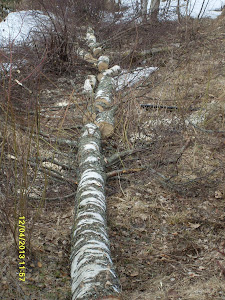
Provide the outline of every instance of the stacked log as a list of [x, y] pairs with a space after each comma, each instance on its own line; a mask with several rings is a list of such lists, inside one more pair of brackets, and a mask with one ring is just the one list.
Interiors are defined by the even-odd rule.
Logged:
[[103, 76], [106, 75], [113, 76], [111, 77], [118, 75], [121, 71], [121, 70], [120, 66], [116, 65], [114, 66], [109, 69], [104, 70], [103, 72], [98, 74], [97, 78], [99, 82], [100, 82]]
[[94, 31], [90, 26], [87, 31], [86, 38], [87, 44], [88, 46], [91, 50], [94, 56], [96, 56], [102, 53], [102, 49], [98, 43], [96, 42], [96, 38], [94, 34]]
[[[119, 281], [114, 269], [110, 250], [109, 239], [107, 233], [106, 210], [105, 183], [106, 176], [105, 171], [105, 163], [101, 151], [101, 139], [109, 136], [113, 133], [114, 127], [114, 116], [115, 110], [112, 99], [113, 81], [112, 76], [120, 70], [119, 66], [109, 69], [109, 59], [101, 59], [97, 62], [107, 62], [105, 66], [100, 68], [103, 75], [95, 93], [95, 86], [96, 78], [89, 74], [84, 85], [84, 91], [93, 98], [88, 108], [87, 116], [83, 119], [85, 125], [79, 142], [78, 151], [78, 187], [75, 200], [75, 212], [74, 223], [72, 231], [71, 275], [72, 285], [72, 300], [111, 299], [119, 299], [120, 291], [120, 286]], [[88, 45], [93, 52], [97, 45], [93, 30], [89, 28], [86, 36]]]

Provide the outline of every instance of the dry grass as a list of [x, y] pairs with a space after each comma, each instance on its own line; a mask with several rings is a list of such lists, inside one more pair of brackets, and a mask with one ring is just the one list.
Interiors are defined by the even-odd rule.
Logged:
[[[109, 232], [114, 261], [122, 284], [124, 300], [175, 299], [193, 300], [204, 299], [224, 299], [225, 294], [223, 269], [217, 264], [218, 260], [224, 267], [224, 257], [216, 251], [224, 246], [224, 150], [224, 76], [222, 70], [224, 42], [223, 36], [224, 22], [222, 17], [218, 20], [204, 20], [198, 27], [195, 39], [183, 41], [180, 48], [148, 58], [148, 63], [161, 68], [142, 84], [116, 95], [116, 101], [121, 104], [117, 117], [117, 125], [115, 133], [111, 140], [103, 143], [104, 153], [108, 156], [117, 151], [135, 148], [144, 150], [122, 159], [113, 169], [149, 166], [152, 168], [134, 174], [122, 175], [107, 182]], [[80, 130], [75, 126], [82, 125], [78, 115], [82, 115], [86, 107], [75, 105], [75, 110], [62, 108], [56, 111], [48, 109], [66, 100], [72, 105], [86, 100], [75, 95], [74, 84], [78, 88], [88, 70], [82, 73], [82, 67], [76, 79], [68, 74], [60, 78], [52, 74], [41, 75], [38, 80], [38, 91], [36, 95], [39, 105], [26, 107], [24, 102], [19, 106], [16, 100], [23, 100], [27, 92], [23, 89], [13, 91], [8, 124], [5, 113], [1, 113], [1, 146], [4, 151], [1, 169], [1, 205], [4, 209], [0, 215], [1, 248], [2, 257], [0, 263], [2, 269], [0, 298], [5, 299], [56, 299], [70, 299], [69, 259], [70, 251], [70, 232], [73, 220], [74, 196], [65, 199], [64, 196], [73, 193], [76, 188], [76, 149], [65, 145], [60, 145], [41, 135], [28, 135], [25, 127], [37, 129], [37, 120], [32, 113], [37, 109], [38, 123], [43, 131], [52, 137], [77, 140]], [[30, 239], [26, 261], [26, 283], [19, 284], [17, 272], [18, 266], [18, 255], [12, 235], [20, 202], [13, 180], [21, 176], [32, 189], [26, 198], [27, 224]], [[40, 170], [43, 165], [39, 163], [33, 168], [29, 159], [37, 163], [38, 157], [46, 158], [45, 164], [53, 158], [65, 166], [59, 171], [73, 182], [58, 181]], [[140, 108], [140, 103], [148, 103], [178, 106], [176, 110], [157, 109], [146, 111]], [[206, 115], [205, 119], [194, 127], [184, 121], [194, 114], [197, 107], [199, 115]], [[20, 172], [15, 174], [15, 158], [6, 159], [7, 155], [15, 154], [15, 148]], [[169, 41], [165, 41], [166, 45], [177, 39], [177, 35], [171, 34]], [[27, 165], [25, 174], [22, 169], [23, 165]], [[7, 107], [3, 102], [2, 106], [5, 111]], [[4, 133], [5, 124], [8, 130]]]

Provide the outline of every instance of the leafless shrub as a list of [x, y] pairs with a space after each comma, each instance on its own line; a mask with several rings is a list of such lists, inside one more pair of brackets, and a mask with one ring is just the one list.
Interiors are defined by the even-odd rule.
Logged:
[[34, 43], [35, 44], [34, 51], [39, 58], [43, 57], [43, 53], [46, 55], [45, 60], [45, 66], [47, 69], [56, 73], [73, 72], [74, 68], [79, 61], [76, 55], [76, 48], [82, 43], [81, 38], [84, 32], [82, 32], [82, 25], [85, 25], [87, 22], [92, 23], [100, 22], [105, 10], [105, 0], [100, 0], [96, 1], [92, 0], [88, 1], [74, 0], [68, 0], [64, 1], [60, 0], [51, 0], [47, 2], [42, 0], [32, 2], [33, 9], [41, 10], [47, 16], [48, 20], [45, 24], [41, 24], [39, 39], [38, 41], [36, 36]]

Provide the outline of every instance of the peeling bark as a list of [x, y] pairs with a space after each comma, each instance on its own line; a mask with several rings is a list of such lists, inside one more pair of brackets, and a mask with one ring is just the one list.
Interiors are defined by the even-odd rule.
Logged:
[[[85, 124], [78, 146], [78, 187], [75, 202], [75, 212], [74, 223], [72, 231], [71, 274], [71, 280], [72, 300], [92, 300], [115, 299], [119, 300], [120, 288], [120, 284], [114, 269], [110, 251], [109, 239], [107, 234], [105, 184], [106, 177], [104, 160], [101, 154], [101, 138], [107, 137], [112, 134], [114, 127], [114, 113], [117, 108], [111, 108], [112, 104], [113, 74], [119, 71], [119, 66], [116, 66], [107, 72], [109, 73], [104, 73], [94, 97], [94, 104], [91, 100], [83, 119]], [[84, 92], [92, 97], [96, 82], [95, 76], [89, 75], [84, 84]], [[90, 49], [93, 50], [97, 43], [95, 38], [93, 29], [89, 27], [86, 37], [87, 43]], [[109, 62], [108, 57], [101, 56], [98, 61], [98, 67], [101, 72], [108, 68]]]
[[113, 296], [119, 299], [120, 288], [118, 280], [112, 263], [108, 237], [107, 233], [106, 216], [105, 181], [106, 176], [104, 170], [104, 161], [101, 154], [101, 134], [98, 127], [94, 124], [87, 124], [80, 139], [78, 155], [79, 173], [79, 183], [75, 203], [75, 219], [72, 234], [72, 252], [71, 257], [72, 263], [71, 267], [72, 289], [72, 300], [102, 299], [102, 297], [108, 297]]

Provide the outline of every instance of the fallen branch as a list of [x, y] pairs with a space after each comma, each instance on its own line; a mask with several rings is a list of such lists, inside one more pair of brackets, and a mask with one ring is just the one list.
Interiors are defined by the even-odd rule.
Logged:
[[134, 173], [142, 171], [146, 169], [145, 167], [142, 167], [138, 168], [124, 169], [116, 170], [109, 172], [106, 174], [107, 178], [108, 179], [112, 177], [119, 176], [123, 174], [127, 174]]
[[53, 158], [42, 157], [38, 157], [38, 160], [42, 162], [49, 162], [53, 164], [57, 165], [63, 169], [68, 170], [72, 170], [76, 171], [76, 168], [72, 167], [71, 165], [67, 165]]
[[77, 183], [73, 180], [64, 176], [58, 172], [50, 168], [46, 167], [39, 166], [39, 165], [31, 161], [29, 161], [29, 165], [36, 168], [37, 170], [46, 174], [51, 177], [58, 179], [58, 180], [66, 182], [73, 185]]
[[66, 139], [57, 138], [51, 137], [47, 134], [42, 131], [39, 131], [39, 133], [42, 137], [42, 138], [48, 142], [58, 143], [56, 144], [61, 145], [66, 145], [71, 147], [75, 147], [75, 149], [78, 145], [77, 141], [73, 141]]
[[[38, 164], [30, 160], [28, 160], [28, 164], [32, 167], [34, 167], [36, 170], [46, 174], [49, 176], [58, 180], [66, 182], [73, 185], [77, 183], [73, 180], [64, 176], [57, 171], [45, 166], [41, 166]], [[18, 161], [18, 160], [15, 156], [8, 154], [7, 157], [8, 159], [12, 159]]]
[[162, 174], [158, 172], [150, 166], [149, 165], [145, 165], [137, 168], [125, 169], [115, 170], [106, 174], [107, 175], [107, 179], [115, 178], [116, 176], [120, 176], [126, 174], [134, 173], [139, 172], [146, 170], [150, 171], [153, 174], [161, 178], [157, 180], [164, 186], [177, 190], [177, 189], [170, 181], [171, 178], [168, 178], [166, 177]]
[[161, 109], [174, 110], [174, 109], [176, 110], [179, 108], [176, 106], [167, 106], [163, 105], [151, 104], [140, 104], [141, 107], [147, 109], [145, 110], [152, 109], [159, 109], [157, 108]]
[[225, 133], [225, 130], [208, 130], [200, 127], [196, 125], [189, 120], [187, 120], [188, 123], [195, 128], [203, 132], [208, 133]]
[[188, 138], [184, 145], [183, 146], [180, 150], [178, 154], [174, 154], [175, 157], [166, 161], [162, 162], [160, 162], [160, 165], [166, 165], [174, 163], [177, 163], [178, 161], [182, 156], [184, 152], [189, 146], [191, 143], [191, 138]]
[[25, 86], [19, 81], [17, 79], [13, 80], [19, 85], [29, 92], [31, 95], [33, 93], [30, 89]]
[[[54, 201], [67, 199], [75, 196], [76, 194], [76, 192], [74, 192], [68, 195], [61, 196], [50, 198], [44, 198], [45, 202], [46, 201]], [[39, 200], [43, 199], [43, 197], [41, 196], [38, 197], [32, 196], [29, 195], [29, 199], [34, 200]]]
[[149, 148], [143, 148], [141, 149], [137, 149], [127, 150], [120, 152], [114, 154], [108, 158], [106, 158], [107, 164], [106, 162], [106, 167], [109, 167], [114, 164], [121, 160], [123, 157], [134, 154], [135, 153], [144, 151], [148, 149]]

